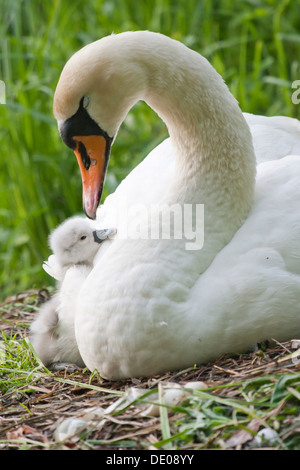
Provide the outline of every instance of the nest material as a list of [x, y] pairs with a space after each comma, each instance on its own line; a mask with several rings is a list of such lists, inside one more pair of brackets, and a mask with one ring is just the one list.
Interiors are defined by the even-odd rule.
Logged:
[[[67, 371], [56, 372], [50, 375], [41, 370], [40, 375], [35, 374], [23, 385], [0, 396], [0, 449], [19, 448], [24, 441], [32, 449], [47, 448], [73, 448], [126, 449], [131, 448], [138, 449], [153, 448], [162, 438], [161, 417], [151, 417], [141, 416], [139, 408], [133, 406], [127, 407], [117, 415], [111, 414], [86, 432], [87, 439], [82, 439], [75, 431], [75, 439], [68, 439], [62, 443], [57, 443], [54, 438], [58, 423], [67, 418], [83, 416], [96, 407], [106, 408], [119, 398], [118, 392], [122, 392], [133, 386], [147, 391], [157, 387], [159, 383], [174, 382], [185, 385], [192, 381], [202, 381], [209, 387], [223, 386], [212, 392], [227, 398], [239, 397], [239, 388], [237, 384], [246, 380], [268, 376], [295, 373], [299, 368], [298, 362], [289, 357], [293, 351], [291, 342], [281, 344], [277, 343], [271, 347], [267, 345], [258, 345], [257, 351], [233, 357], [223, 356], [213, 363], [148, 378], [135, 378], [130, 380], [116, 381], [103, 380], [98, 374], [92, 375], [88, 370]], [[22, 340], [41, 303], [49, 299], [49, 291], [44, 289], [39, 291], [33, 290], [6, 299], [0, 306], [0, 330], [6, 337], [13, 337]], [[223, 445], [228, 448], [237, 448], [247, 441], [244, 435], [251, 436], [248, 431], [237, 430]], [[183, 416], [179, 411], [169, 415], [169, 422], [171, 426]], [[253, 420], [248, 423], [248, 429], [256, 432], [262, 424]], [[180, 449], [202, 448], [196, 443], [182, 443]], [[0, 370], [0, 380], [8, 380], [7, 375]], [[217, 429], [212, 440], [218, 439]], [[37, 366], [32, 358], [32, 370]], [[101, 387], [107, 390], [102, 392]]]

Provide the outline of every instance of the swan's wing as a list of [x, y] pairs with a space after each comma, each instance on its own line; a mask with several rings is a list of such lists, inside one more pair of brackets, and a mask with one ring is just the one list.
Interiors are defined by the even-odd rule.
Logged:
[[44, 262], [42, 266], [45, 271], [45, 272], [55, 279], [59, 281], [63, 280], [64, 274], [64, 270], [60, 264], [57, 260], [57, 257], [54, 255], [50, 255], [47, 261]]
[[300, 123], [297, 119], [281, 116], [268, 117], [244, 113], [243, 114], [248, 124], [252, 135], [254, 148], [258, 165], [259, 164], [268, 161], [281, 159], [289, 155], [300, 155]]
[[300, 154], [285, 157], [281, 159], [260, 164], [257, 169], [257, 177], [253, 207], [247, 219], [234, 236], [231, 242], [215, 257], [222, 259], [222, 263], [226, 265], [230, 258], [235, 259], [249, 251], [264, 247], [278, 252], [284, 261], [286, 270], [300, 275], [300, 254], [299, 250], [300, 234], [299, 206], [300, 202]]
[[[206, 315], [201, 338], [203, 345], [208, 337], [206, 349], [213, 354], [217, 339], [228, 351], [234, 344], [234, 351], [245, 350], [246, 346], [250, 348], [260, 339], [285, 338], [298, 337], [300, 329], [299, 317], [300, 299], [300, 220], [299, 215], [300, 193], [300, 154], [264, 163], [258, 166], [256, 191], [254, 205], [247, 219], [228, 244], [218, 253], [209, 267], [200, 277], [191, 291], [189, 302], [190, 306], [189, 315], [197, 317], [199, 313], [199, 304]], [[215, 341], [211, 341], [212, 331]]]

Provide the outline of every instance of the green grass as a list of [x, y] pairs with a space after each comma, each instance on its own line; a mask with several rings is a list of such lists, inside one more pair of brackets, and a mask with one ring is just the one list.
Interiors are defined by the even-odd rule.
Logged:
[[[205, 55], [222, 75], [244, 111], [269, 115], [280, 114], [299, 118], [299, 108], [291, 103], [291, 82], [300, 78], [300, 35], [298, 25], [300, 14], [300, 3], [290, 0], [242, 0], [238, 2], [231, 0], [215, 1], [201, 0], [150, 0], [137, 2], [133, 0], [75, 0], [71, 2], [67, 0], [0, 0], [0, 79], [6, 83], [6, 105], [0, 105], [0, 138], [1, 148], [0, 171], [0, 294], [2, 298], [16, 291], [48, 284], [49, 280], [40, 267], [42, 260], [48, 256], [47, 237], [50, 230], [67, 217], [81, 211], [81, 183], [76, 161], [71, 151], [64, 146], [59, 137], [52, 111], [53, 94], [62, 68], [72, 53], [84, 45], [105, 35], [128, 30], [148, 29], [169, 35]], [[143, 103], [139, 103], [126, 120], [113, 147], [108, 176], [105, 188], [105, 195], [114, 190], [119, 181], [156, 145], [166, 136], [165, 127], [154, 113]]]

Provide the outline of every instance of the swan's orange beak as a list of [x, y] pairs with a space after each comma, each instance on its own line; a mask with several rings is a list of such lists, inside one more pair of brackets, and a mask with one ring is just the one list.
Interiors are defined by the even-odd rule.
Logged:
[[76, 144], [74, 151], [77, 158], [81, 173], [83, 190], [83, 208], [87, 216], [92, 219], [96, 219], [96, 212], [102, 193], [109, 155], [109, 150], [107, 147], [107, 141], [105, 137], [100, 135], [91, 135], [87, 136], [78, 136], [72, 137]]

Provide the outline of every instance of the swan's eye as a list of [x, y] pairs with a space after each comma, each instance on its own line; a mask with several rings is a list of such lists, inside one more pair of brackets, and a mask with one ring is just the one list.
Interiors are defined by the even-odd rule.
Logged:
[[88, 237], [84, 235], [80, 237], [80, 240], [84, 240]]

